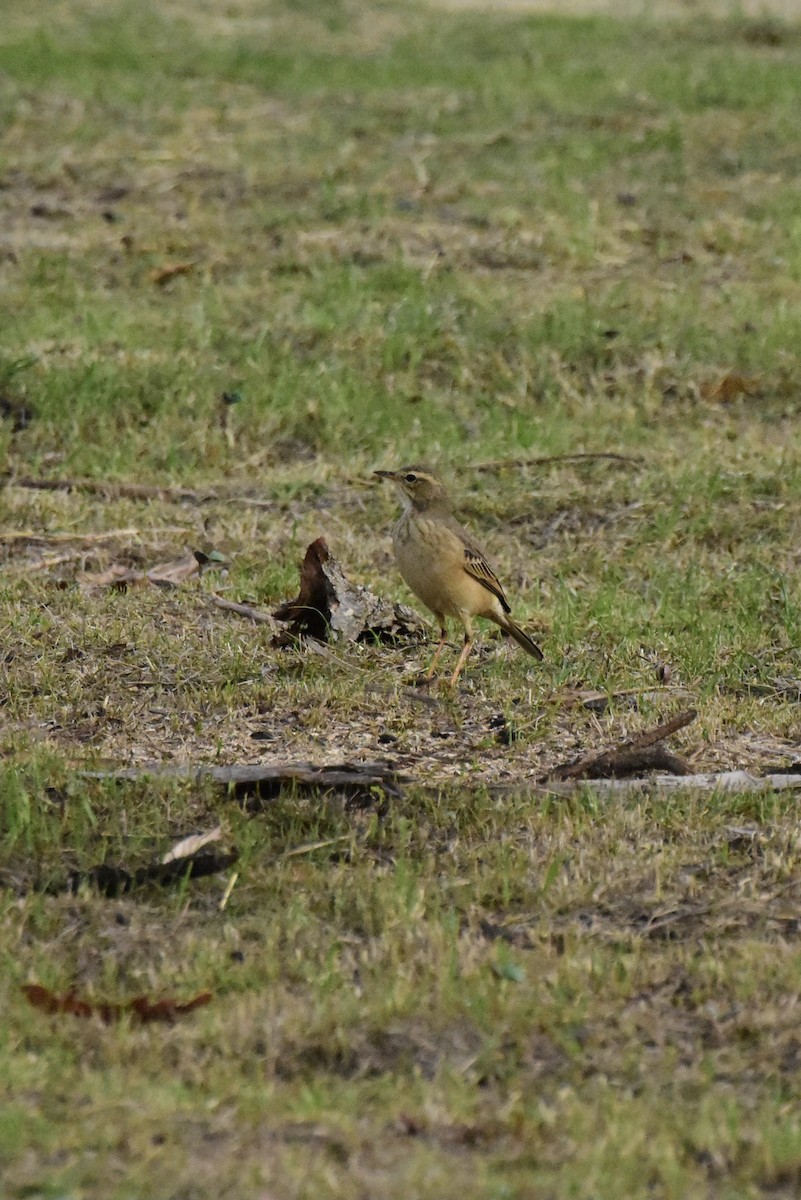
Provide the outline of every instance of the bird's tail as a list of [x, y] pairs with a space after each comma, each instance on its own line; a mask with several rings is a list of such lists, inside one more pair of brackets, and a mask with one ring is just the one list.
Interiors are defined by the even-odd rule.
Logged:
[[497, 622], [511, 635], [521, 648], [534, 658], [540, 661], [544, 658], [543, 653], [537, 644], [509, 617], [505, 615], [503, 622]]

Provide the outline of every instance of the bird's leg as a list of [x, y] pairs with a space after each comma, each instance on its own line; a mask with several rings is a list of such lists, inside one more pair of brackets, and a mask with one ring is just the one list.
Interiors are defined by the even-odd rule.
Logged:
[[465, 628], [464, 644], [455, 668], [450, 680], [450, 686], [454, 687], [459, 677], [473, 645], [474, 637], [472, 625], [468, 620], [464, 620]]
[[439, 617], [440, 631], [440, 638], [432, 660], [428, 670], [425, 675], [425, 680], [430, 680], [433, 676], [437, 663], [446, 644], [448, 634], [444, 619]]

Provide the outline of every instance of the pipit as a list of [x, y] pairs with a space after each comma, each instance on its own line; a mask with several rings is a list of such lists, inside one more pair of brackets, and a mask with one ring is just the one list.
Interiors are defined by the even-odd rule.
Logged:
[[440, 629], [440, 640], [425, 678], [431, 678], [447, 640], [447, 618], [456, 618], [464, 628], [464, 643], [449, 684], [455, 686], [474, 642], [473, 617], [484, 617], [499, 625], [532, 657], [542, 661], [542, 651], [511, 618], [509, 605], [500, 582], [482, 550], [453, 517], [447, 493], [439, 477], [431, 469], [415, 465], [393, 471], [375, 470], [376, 477], [390, 479], [398, 488], [406, 506], [393, 531], [395, 556], [400, 573], [411, 590], [434, 614]]

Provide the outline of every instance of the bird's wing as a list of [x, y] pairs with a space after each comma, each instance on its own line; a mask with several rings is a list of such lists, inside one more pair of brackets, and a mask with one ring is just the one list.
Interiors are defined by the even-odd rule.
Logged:
[[511, 610], [501, 585], [495, 573], [483, 554], [478, 548], [470, 544], [466, 544], [464, 552], [464, 564], [466, 572], [497, 597], [501, 604], [504, 611], [508, 614]]
[[447, 522], [449, 527], [462, 543], [464, 554], [463, 565], [467, 573], [475, 579], [499, 600], [503, 609], [508, 614], [511, 610], [502, 586], [481, 547], [473, 541], [453, 518]]

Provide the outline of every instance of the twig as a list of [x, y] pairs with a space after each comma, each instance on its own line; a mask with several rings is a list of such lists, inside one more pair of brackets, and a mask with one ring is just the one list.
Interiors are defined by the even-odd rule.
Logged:
[[349, 833], [332, 838], [304, 844], [293, 848], [285, 852], [281, 857], [287, 859], [299, 856], [343, 842], [351, 839], [352, 835]]
[[677, 757], [663, 752], [658, 755], [648, 754], [649, 749], [691, 723], [697, 716], [697, 711], [689, 708], [669, 720], [642, 732], [618, 745], [600, 753], [581, 757], [568, 763], [561, 764], [540, 778], [539, 782], [544, 783], [554, 780], [606, 779], [630, 775], [642, 769], [665, 769], [676, 775], [690, 775], [690, 769], [685, 762]]
[[549, 783], [547, 788], [536, 788], [537, 792], [544, 791], [556, 796], [569, 796], [579, 788], [590, 787], [595, 796], [620, 798], [648, 792], [659, 792], [683, 790], [700, 792], [745, 793], [775, 792], [801, 789], [801, 775], [787, 774], [773, 774], [765, 776], [756, 776], [744, 770], [735, 770], [727, 772], [694, 774], [681, 776], [665, 775], [627, 779], [573, 780]]
[[136, 500], [159, 500], [166, 502], [202, 505], [209, 503], [230, 503], [263, 510], [273, 511], [282, 506], [279, 501], [262, 498], [240, 490], [229, 490], [212, 487], [203, 490], [180, 486], [156, 485], [107, 481], [88, 478], [59, 479], [6, 476], [6, 485], [31, 490], [77, 492], [96, 495], [108, 500], [124, 498]]
[[220, 609], [234, 613], [247, 618], [256, 623], [275, 625], [273, 618], [270, 614], [246, 604], [228, 600], [216, 593], [211, 593], [209, 599]]
[[[0, 544], [10, 544], [24, 542], [36, 545], [54, 545], [72, 542], [92, 543], [126, 537], [137, 537], [140, 533], [138, 527], [95, 532], [74, 533], [66, 532], [58, 532], [47, 534], [30, 531], [0, 531]], [[186, 532], [182, 528], [179, 532]]]
[[693, 722], [698, 717], [697, 709], [688, 709], [681, 712], [671, 719], [637, 735], [622, 744], [621, 749], [644, 749], [665, 739]]
[[599, 460], [605, 460], [630, 465], [641, 465], [644, 461], [641, 456], [628, 455], [612, 452], [579, 452], [556, 455], [542, 456], [531, 458], [513, 458], [490, 460], [474, 465], [471, 470], [480, 473], [484, 473], [514, 467], [536, 467], [564, 463]]
[[223, 895], [220, 900], [218, 906], [219, 911], [224, 911], [232, 893], [239, 876], [239, 871], [234, 871], [231, 875], [225, 888]]
[[215, 490], [200, 491], [188, 488], [106, 481], [87, 478], [57, 479], [26, 477], [8, 477], [6, 483], [10, 486], [32, 490], [78, 492], [102, 496], [106, 498], [159, 499], [179, 502], [202, 503], [220, 498]]
[[68, 552], [35, 561], [15, 562], [6, 565], [4, 569], [20, 575], [40, 571], [44, 571], [85, 557], [85, 549], [78, 549]]

